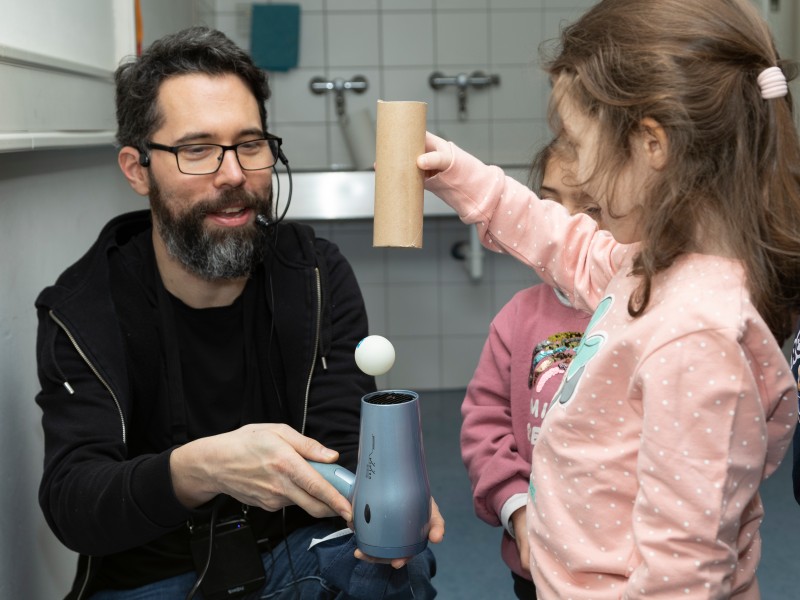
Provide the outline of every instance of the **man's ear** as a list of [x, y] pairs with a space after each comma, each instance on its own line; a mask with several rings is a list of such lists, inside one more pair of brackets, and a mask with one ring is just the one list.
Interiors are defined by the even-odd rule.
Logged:
[[131, 146], [125, 146], [118, 152], [118, 163], [124, 175], [135, 192], [143, 196], [147, 196], [149, 192], [149, 175], [147, 166], [142, 165], [140, 158], [145, 158], [138, 149]]
[[661, 170], [666, 166], [668, 158], [668, 147], [669, 141], [666, 131], [660, 123], [651, 117], [646, 117], [641, 122], [642, 142], [645, 156], [651, 167], [655, 170]]

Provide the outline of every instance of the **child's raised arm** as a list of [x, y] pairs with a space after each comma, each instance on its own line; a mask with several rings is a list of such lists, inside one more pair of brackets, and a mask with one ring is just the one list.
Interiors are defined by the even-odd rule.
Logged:
[[599, 232], [595, 221], [586, 215], [571, 216], [563, 206], [551, 201], [541, 201], [532, 190], [505, 174], [499, 167], [487, 165], [454, 144], [428, 133], [426, 147], [429, 151], [417, 158], [418, 167], [427, 169], [426, 188], [452, 207], [464, 223], [476, 226], [482, 245], [495, 252], [506, 253], [532, 268], [543, 281], [563, 291], [574, 307], [591, 312], [602, 297], [602, 291], [624, 262], [629, 262], [631, 247], [619, 244], [607, 233]]

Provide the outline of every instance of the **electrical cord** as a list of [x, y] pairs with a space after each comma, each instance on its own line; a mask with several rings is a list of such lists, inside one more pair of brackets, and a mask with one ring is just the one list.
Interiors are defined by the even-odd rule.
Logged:
[[[208, 571], [211, 561], [213, 549], [214, 533], [219, 509], [223, 496], [218, 496], [213, 506], [209, 524], [209, 540], [206, 561], [192, 588], [188, 592], [185, 600], [192, 600], [199, 589]], [[270, 263], [270, 275], [269, 282], [271, 301], [273, 309], [273, 313], [270, 323], [267, 362], [271, 377], [273, 388], [277, 398], [279, 406], [283, 407], [282, 399], [276, 383], [270, 358], [273, 339], [275, 316], [274, 290], [272, 282], [271, 267]], [[289, 184], [289, 190], [285, 208], [273, 224], [283, 221], [291, 204], [292, 193], [293, 189], [291, 168], [288, 160], [279, 146], [278, 151], [280, 161], [285, 166]], [[290, 569], [294, 586], [295, 596], [300, 600], [300, 595], [297, 586], [297, 577], [286, 537], [286, 508], [282, 509], [281, 521]], [[280, 178], [276, 176], [277, 188], [276, 192], [275, 213], [277, 217], [280, 194]], [[277, 244], [277, 229], [273, 241], [273, 259]]]
[[[270, 320], [270, 329], [268, 339], [268, 347], [267, 362], [274, 393], [278, 401], [279, 406], [283, 407], [282, 397], [278, 388], [272, 367], [272, 363], [270, 359], [274, 332], [275, 314], [275, 297], [274, 288], [271, 270], [272, 262], [270, 268], [269, 285], [270, 301], [273, 308], [272, 318]], [[283, 541], [285, 546], [291, 575], [296, 599], [301, 600], [298, 579], [294, 566], [289, 543], [286, 524], [286, 507], [281, 509], [281, 524], [283, 536]]]
[[[269, 290], [272, 313], [268, 338], [267, 363], [274, 392], [280, 408], [284, 408], [283, 402], [272, 367], [271, 354], [275, 328], [274, 327], [276, 316], [275, 312], [276, 308], [274, 288], [272, 276], [272, 265], [277, 249], [278, 228], [274, 229], [273, 250], [269, 267]], [[283, 221], [290, 207], [293, 190], [292, 172], [287, 159], [281, 148], [278, 148], [279, 160], [285, 167], [288, 179], [289, 189], [286, 205], [278, 217], [280, 193], [280, 177], [276, 176], [275, 212], [276, 220], [272, 223], [259, 220], [260, 225], [267, 227], [274, 225]], [[298, 578], [294, 565], [288, 540], [286, 521], [286, 507], [281, 509], [281, 523], [283, 538], [292, 579], [295, 598], [301, 600]]]
[[[285, 165], [288, 180], [289, 188], [286, 205], [278, 220], [278, 222], [282, 221], [285, 217], [290, 207], [292, 198], [293, 189], [292, 172], [288, 161], [281, 151], [280, 155], [281, 157], [281, 162]], [[276, 197], [276, 213], [277, 215], [278, 201], [279, 193]], [[278, 180], [278, 194], [280, 189], [279, 177]]]
[[[270, 375], [270, 379], [275, 397], [282, 412], [285, 408], [283, 402], [282, 396], [278, 387], [271, 359], [275, 329], [276, 311], [274, 283], [272, 276], [272, 270], [277, 249], [278, 228], [273, 231], [273, 247], [268, 268], [269, 275], [268, 282], [268, 290], [272, 312], [269, 330], [267, 348], [267, 365]], [[292, 579], [294, 594], [297, 600], [301, 600], [297, 574], [294, 565], [288, 540], [286, 521], [286, 507], [281, 509], [281, 523], [283, 538]], [[288, 205], [276, 222], [283, 220], [290, 201], [286, 201]], [[291, 196], [291, 171], [287, 168], [290, 181], [290, 198]], [[266, 225], [259, 221], [264, 227], [270, 227], [272, 223]], [[284, 160], [284, 165], [288, 162]]]
[[199, 589], [205, 577], [211, 562], [213, 547], [214, 533], [217, 517], [222, 496], [218, 496], [214, 503], [209, 524], [209, 539], [207, 556], [205, 564], [201, 572], [197, 578], [193, 586], [188, 593], [185, 600], [192, 600]]
[[288, 538], [286, 526], [286, 509], [285, 506], [282, 510], [282, 515], [281, 520], [284, 539], [283, 539], [287, 554], [288, 561], [293, 584], [293, 589], [295, 593], [296, 600], [301, 600], [298, 578], [296, 573], [291, 555], [290, 546], [288, 542]]
[[280, 191], [281, 189], [281, 181], [276, 169], [274, 170], [276, 186], [274, 213], [277, 220], [271, 222], [267, 221], [266, 225], [273, 225], [283, 221], [290, 207], [293, 193], [293, 184], [291, 167], [288, 160], [280, 147], [278, 149], [278, 158], [285, 168], [288, 180], [288, 194], [285, 207], [279, 216]]

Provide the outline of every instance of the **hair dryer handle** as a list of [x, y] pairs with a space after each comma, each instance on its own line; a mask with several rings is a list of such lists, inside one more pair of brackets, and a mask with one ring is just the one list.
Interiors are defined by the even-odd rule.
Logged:
[[352, 502], [352, 497], [355, 481], [355, 474], [340, 465], [334, 464], [322, 463], [314, 461], [307, 461], [310, 465], [343, 495], [348, 501]]

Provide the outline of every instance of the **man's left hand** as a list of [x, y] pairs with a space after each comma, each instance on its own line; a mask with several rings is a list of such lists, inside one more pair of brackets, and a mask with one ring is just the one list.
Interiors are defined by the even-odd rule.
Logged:
[[[437, 504], [433, 498], [431, 498], [431, 517], [429, 522], [430, 526], [428, 537], [429, 542], [434, 543], [440, 543], [443, 539], [445, 531], [445, 521], [440, 512]], [[354, 555], [359, 559], [374, 563], [391, 564], [392, 568], [399, 569], [406, 565], [413, 557], [408, 557], [392, 559], [385, 559], [368, 556], [356, 548]], [[352, 522], [347, 524], [353, 529]]]

